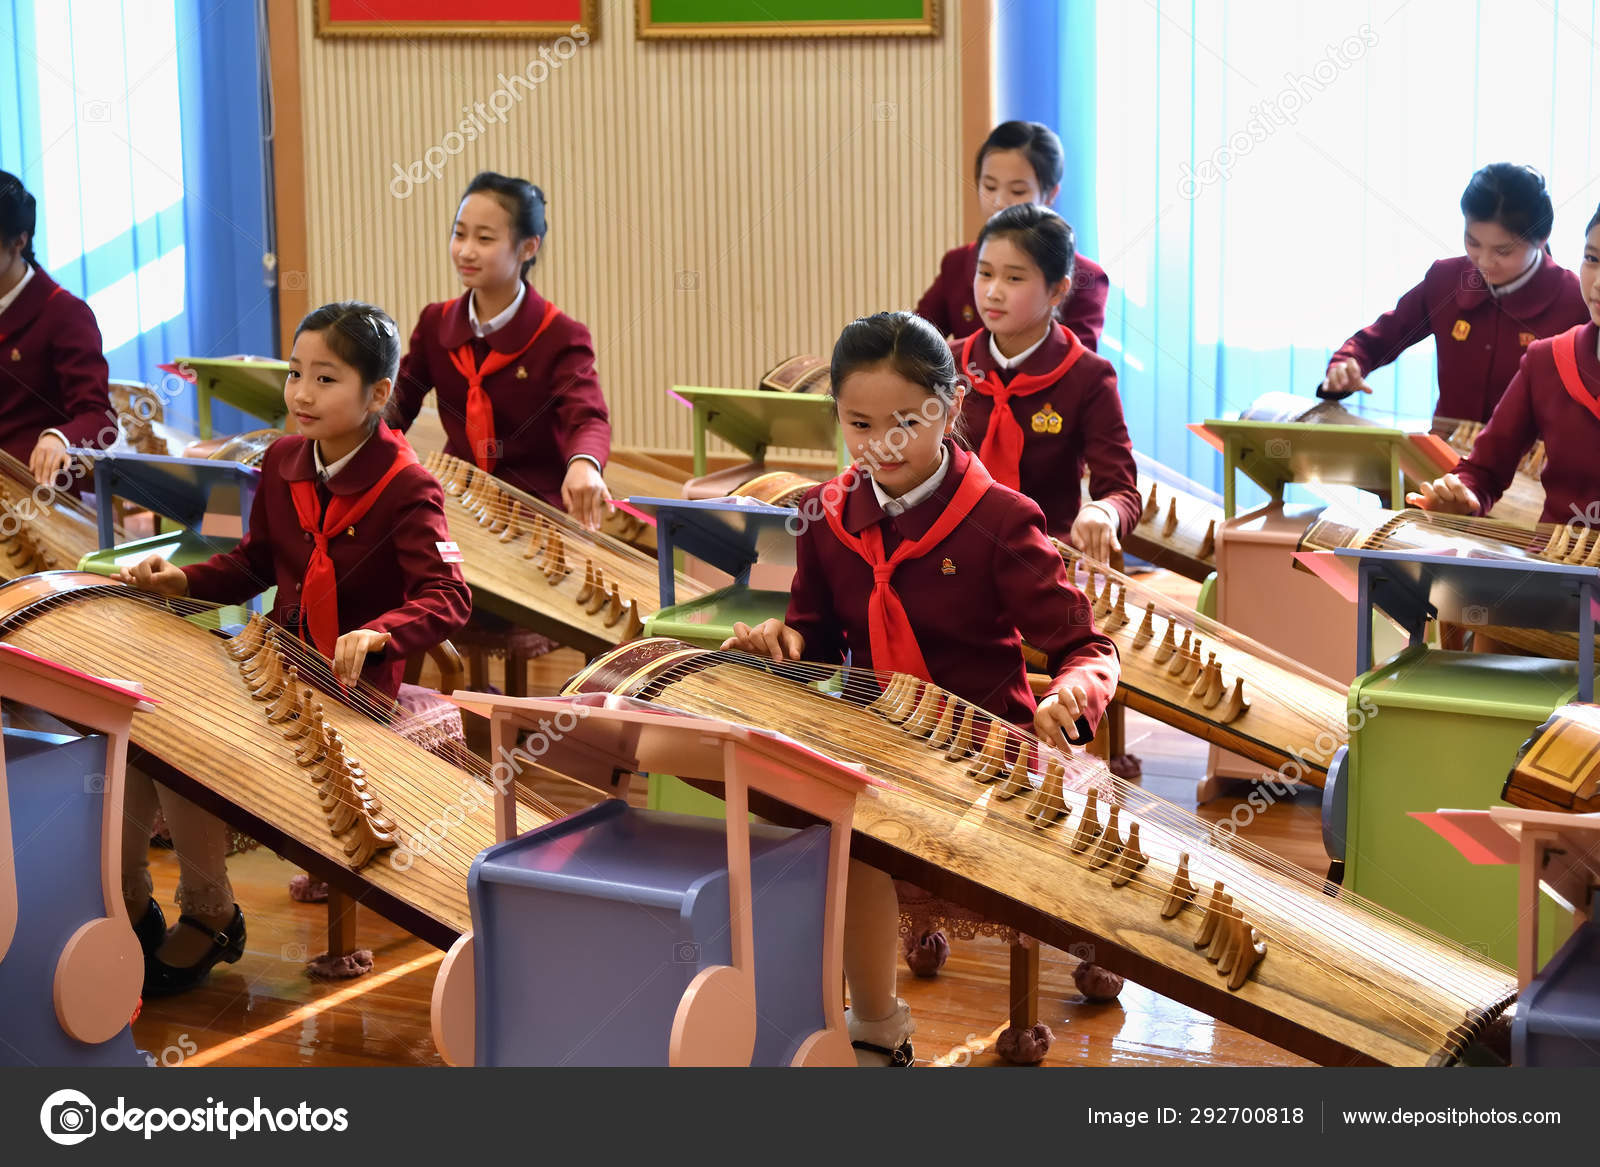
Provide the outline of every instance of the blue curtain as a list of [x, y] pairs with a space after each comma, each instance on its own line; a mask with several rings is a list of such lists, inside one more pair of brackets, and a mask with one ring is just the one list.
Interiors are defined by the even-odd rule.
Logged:
[[[1271, 2], [1267, 0], [1152, 0], [1141, 4], [1013, 0], [997, 7], [998, 115], [1043, 121], [1062, 134], [1068, 172], [1057, 207], [1077, 230], [1081, 249], [1101, 262], [1113, 281], [1102, 353], [1114, 361], [1135, 447], [1198, 482], [1221, 484], [1215, 451], [1186, 432], [1184, 423], [1235, 412], [1269, 390], [1310, 395], [1332, 351], [1419, 281], [1431, 261], [1462, 253], [1459, 195], [1473, 169], [1497, 159], [1529, 163], [1544, 171], [1558, 207], [1552, 249], [1558, 262], [1575, 271], [1600, 182], [1593, 130], [1597, 21], [1595, 0], [1565, 0], [1532, 10], [1511, 0], [1412, 0], [1405, 4]], [[1424, 342], [1369, 380], [1376, 392], [1358, 406], [1376, 416], [1424, 417], [1436, 396], [1433, 345]]]
[[[39, 202], [35, 247], [41, 265], [64, 286], [90, 303], [100, 325], [113, 378], [161, 382], [159, 365], [181, 356], [274, 351], [273, 292], [263, 278], [262, 257], [268, 250], [256, 4], [153, 3], [130, 0], [14, 0], [0, 8], [0, 57], [8, 66], [0, 83], [0, 167], [17, 174]], [[193, 395], [187, 391], [167, 402], [168, 420], [183, 429], [194, 425]], [[243, 428], [243, 416], [223, 407], [215, 418], [218, 427]]]

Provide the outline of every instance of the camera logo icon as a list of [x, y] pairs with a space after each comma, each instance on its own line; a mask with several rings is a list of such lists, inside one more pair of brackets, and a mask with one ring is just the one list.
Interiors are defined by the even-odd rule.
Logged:
[[701, 947], [698, 943], [683, 941], [675, 943], [673, 950], [673, 959], [675, 963], [695, 964], [699, 963], [701, 956]]
[[73, 1089], [63, 1089], [50, 1094], [41, 1106], [40, 1121], [44, 1134], [53, 1142], [60, 1145], [77, 1145], [96, 1133], [97, 1110], [93, 1102], [81, 1092]]
[[1276, 460], [1288, 459], [1291, 454], [1291, 444], [1288, 440], [1279, 438], [1267, 441], [1265, 445], [1265, 452], [1267, 457]]

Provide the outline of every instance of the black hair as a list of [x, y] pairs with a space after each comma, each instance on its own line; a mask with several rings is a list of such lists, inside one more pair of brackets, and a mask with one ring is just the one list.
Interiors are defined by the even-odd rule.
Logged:
[[1047, 285], [1052, 286], [1071, 277], [1075, 268], [1075, 239], [1073, 229], [1054, 210], [1034, 204], [1015, 204], [992, 215], [982, 228], [976, 245], [980, 254], [986, 240], [994, 238], [1010, 238], [1026, 252], [1043, 273]]
[[[462, 195], [462, 201], [474, 193], [491, 194], [509, 214], [518, 246], [529, 238], [536, 237], [543, 239], [547, 233], [546, 198], [539, 186], [520, 178], [510, 177], [491, 171], [483, 171], [473, 178]], [[520, 277], [524, 279], [537, 260], [536, 255], [522, 264]]]
[[0, 242], [8, 244], [26, 234], [27, 242], [22, 249], [22, 256], [31, 265], [37, 266], [33, 248], [36, 219], [36, 199], [25, 188], [20, 179], [11, 173], [0, 170]]
[[938, 396], [949, 409], [955, 407], [959, 382], [955, 360], [949, 345], [935, 326], [910, 311], [892, 311], [860, 317], [845, 326], [835, 344], [830, 364], [831, 395], [836, 398], [845, 379], [854, 373], [886, 365], [900, 376], [926, 389], [929, 394]]
[[385, 378], [392, 379], [397, 375], [400, 359], [400, 346], [397, 327], [391, 317], [381, 309], [366, 303], [351, 300], [326, 304], [305, 316], [296, 329], [295, 338], [306, 332], [318, 332], [336, 356], [357, 371], [365, 388]]
[[1460, 209], [1468, 221], [1495, 222], [1510, 233], [1528, 242], [1544, 245], [1553, 231], [1553, 206], [1542, 175], [1532, 167], [1500, 161], [1486, 166], [1474, 173], [1461, 198]]
[[974, 172], [975, 181], [981, 178], [983, 162], [989, 152], [1003, 150], [1020, 150], [1025, 154], [1037, 178], [1042, 197], [1060, 185], [1064, 170], [1064, 156], [1061, 141], [1054, 131], [1039, 122], [1014, 121], [1001, 123], [992, 130], [978, 151]]
[[1585, 229], [1585, 235], [1592, 231], [1597, 225], [1600, 225], [1600, 207], [1597, 207], [1596, 212], [1589, 222]]

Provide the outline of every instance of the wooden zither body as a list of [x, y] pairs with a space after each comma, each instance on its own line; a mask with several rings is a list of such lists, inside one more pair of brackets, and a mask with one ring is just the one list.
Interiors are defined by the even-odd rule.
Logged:
[[1156, 990], [1326, 1064], [1447, 1064], [1512, 1001], [1516, 982], [1508, 971], [1363, 905], [1323, 894], [1321, 881], [1223, 835], [1176, 807], [1116, 779], [1090, 758], [1061, 754], [944, 692], [905, 676], [845, 675], [842, 694], [818, 691], [813, 682], [837, 678], [825, 665], [781, 665], [650, 638], [603, 655], [570, 683], [568, 692], [614, 692], [684, 711], [775, 730], [889, 784], [857, 802], [852, 848], [857, 857], [1054, 945], [1091, 944], [1095, 960]]
[[1558, 708], [1545, 723], [1539, 726], [1520, 750], [1501, 796], [1505, 802], [1527, 809], [1585, 814], [1600, 813], [1600, 705], [1573, 703]]
[[1167, 468], [1136, 452], [1138, 488], [1144, 503], [1137, 525], [1121, 537], [1125, 549], [1131, 554], [1201, 583], [1216, 570], [1215, 557], [1216, 531], [1225, 518], [1222, 506], [1206, 498], [1202, 489], [1187, 483]]
[[95, 511], [69, 495], [42, 487], [23, 464], [0, 451], [0, 579], [13, 579], [40, 571], [75, 568], [83, 557], [99, 549]]
[[1128, 707], [1279, 771], [1287, 778], [1322, 786], [1335, 752], [1348, 743], [1347, 688], [1326, 677], [1108, 567], [1082, 559], [1074, 549], [1056, 543], [1092, 604], [1096, 628], [1116, 642], [1121, 662], [1118, 693]]
[[[629, 641], [641, 633], [646, 615], [656, 610], [661, 583], [656, 559], [611, 537], [587, 531], [566, 514], [453, 456], [434, 452], [423, 463], [443, 485], [451, 537], [461, 549], [465, 578], [473, 592], [474, 604], [591, 654]], [[678, 601], [694, 600], [709, 591], [708, 585], [678, 573], [676, 583]]]
[[[91, 675], [136, 681], [160, 704], [134, 718], [131, 734], [137, 764], [201, 805], [432, 943], [445, 947], [470, 926], [465, 877], [473, 857], [494, 841], [492, 802], [473, 797], [475, 777], [402, 738], [372, 716], [327, 694], [333, 683], [324, 673], [311, 687], [318, 666], [290, 634], [279, 632], [275, 651], [262, 650], [273, 628], [261, 619], [232, 641], [203, 624], [211, 612], [197, 604], [191, 617], [175, 614], [174, 605], [85, 573], [60, 572], [37, 575], [0, 586], [0, 640]], [[519, 806], [518, 826], [525, 830], [557, 818], [531, 803]], [[419, 843], [433, 823], [438, 840]]]
[[[1537, 524], [1543, 514], [1545, 494], [1541, 479], [1546, 457], [1543, 440], [1535, 442], [1520, 462], [1511, 482], [1490, 512], [1490, 518], [1530, 526]], [[1485, 426], [1483, 422], [1436, 419], [1436, 431], [1445, 430], [1445, 439], [1454, 450], [1464, 457], [1471, 454], [1474, 442]]]

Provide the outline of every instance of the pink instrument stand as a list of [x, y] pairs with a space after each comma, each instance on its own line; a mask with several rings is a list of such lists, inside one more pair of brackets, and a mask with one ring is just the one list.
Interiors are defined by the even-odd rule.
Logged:
[[[9, 645], [0, 645], [0, 703], [7, 701], [38, 708], [66, 722], [100, 733], [107, 739], [100, 831], [100, 879], [104, 914], [82, 924], [67, 941], [53, 965], [52, 994], [56, 1021], [67, 1036], [89, 1045], [103, 1045], [127, 1029], [139, 1001], [143, 975], [143, 956], [126, 914], [121, 892], [121, 847], [125, 767], [132, 715], [156, 707], [132, 684], [98, 679]], [[3, 755], [0, 751], [0, 963], [15, 942], [20, 909], [8, 786]]]
[[1591, 919], [1595, 890], [1600, 887], [1600, 813], [1577, 814], [1498, 806], [1483, 810], [1445, 810], [1412, 816], [1434, 830], [1473, 864], [1520, 864], [1519, 923], [1517, 970], [1519, 989], [1526, 989], [1538, 972], [1539, 930], [1539, 892], [1541, 887], [1573, 913], [1575, 927]]
[[[597, 694], [576, 698], [517, 698], [457, 691], [450, 700], [491, 720], [492, 758], [513, 759], [521, 731], [535, 731], [547, 745], [536, 762], [605, 790], [622, 774], [660, 772], [724, 784], [733, 963], [702, 969], [679, 1001], [671, 1033], [668, 1063], [675, 1066], [748, 1066], [751, 1060], [756, 1031], [751, 861], [748, 817], [750, 792], [762, 793], [817, 817], [831, 827], [821, 960], [826, 1026], [803, 1041], [791, 1064], [799, 1066], [854, 1066], [856, 1061], [844, 1020], [842, 999], [844, 902], [854, 804], [865, 789], [882, 782], [777, 733], [666, 710], [624, 697]], [[431, 1011], [434, 1040], [447, 1064], [474, 1064], [475, 1000], [472, 935], [469, 931], [453, 945], [437, 973]], [[502, 843], [516, 836], [514, 796], [510, 786], [495, 791], [496, 839]], [[557, 717], [574, 725], [559, 730]]]

